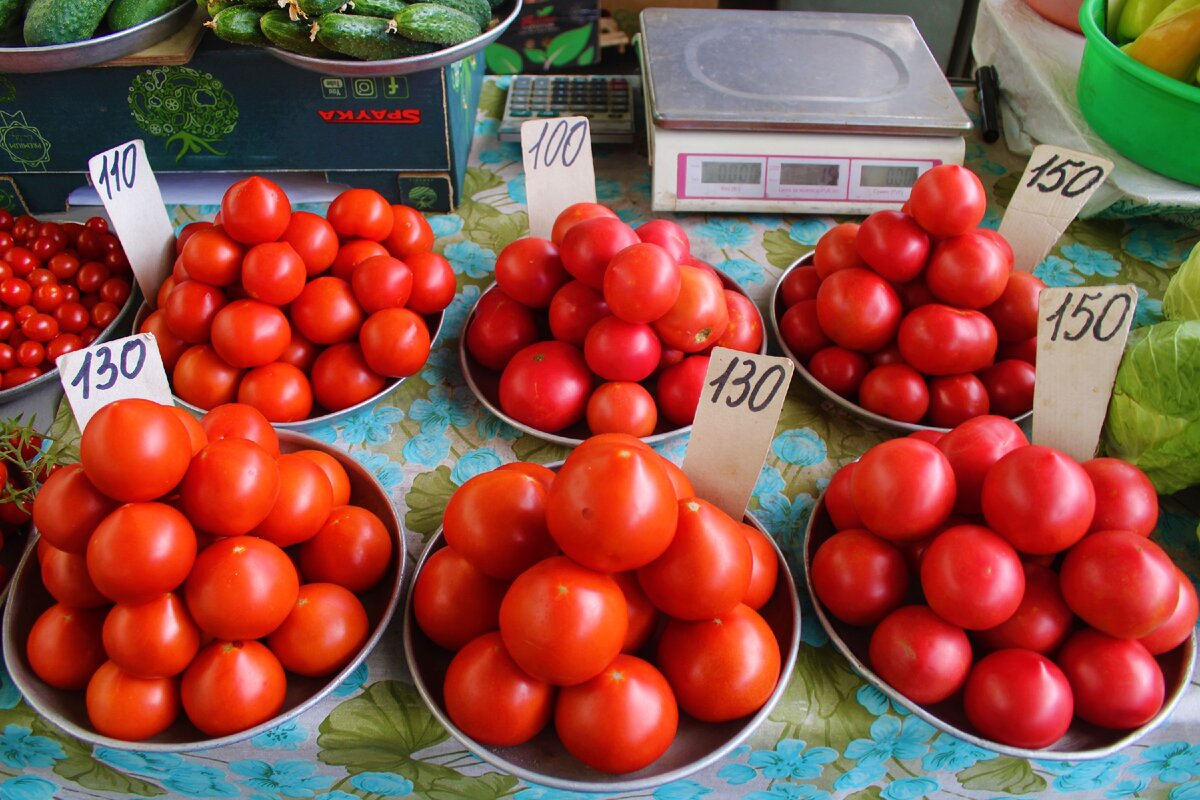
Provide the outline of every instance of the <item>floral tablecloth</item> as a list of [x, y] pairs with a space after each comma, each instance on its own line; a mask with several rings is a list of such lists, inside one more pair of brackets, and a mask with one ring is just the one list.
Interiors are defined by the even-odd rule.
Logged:
[[[0, 687], [0, 800], [155, 796], [265, 800], [279, 796], [325, 800], [403, 797], [539, 800], [568, 800], [578, 795], [525, 783], [476, 759], [437, 724], [406, 676], [399, 613], [380, 645], [357, 671], [320, 704], [283, 725], [238, 745], [187, 754], [156, 754], [91, 747], [55, 729], [24, 703], [6, 674]], [[626, 797], [678, 800], [735, 797], [757, 800], [1045, 797], [1155, 797], [1200, 800], [1200, 687], [1192, 686], [1169, 722], [1134, 745], [1102, 760], [1082, 762], [1030, 761], [998, 755], [943, 734], [863, 682], [830, 645], [801, 591], [805, 607], [802, 647], [787, 693], [767, 723], [725, 759], [683, 780]], [[457, 342], [464, 318], [491, 278], [497, 252], [528, 229], [519, 146], [499, 143], [496, 133], [508, 79], [487, 79], [463, 199], [457, 213], [431, 217], [439, 249], [454, 265], [461, 284], [427, 367], [374, 407], [315, 434], [359, 458], [387, 488], [407, 528], [409, 554], [415, 558], [440, 522], [441, 511], [453, 489], [474, 475], [515, 459], [551, 462], [566, 451], [520, 433], [490, 415], [474, 398], [458, 369]], [[834, 409], [797, 380], [792, 386], [750, 506], [790, 556], [794, 572], [800, 574], [800, 548], [808, 513], [835, 469], [884, 437]], [[1135, 282], [1139, 287], [1137, 325], [1160, 319], [1160, 298], [1168, 277], [1198, 238], [1197, 232], [1165, 221], [1076, 222], [1036, 272], [1050, 286]], [[737, 280], [764, 309], [780, 273], [838, 220], [827, 216], [678, 215], [691, 239], [693, 252]], [[651, 218], [648, 165], [634, 148], [605, 147], [596, 150], [597, 197], [633, 225]], [[989, 187], [988, 225], [996, 226], [1025, 164], [1002, 147], [971, 139], [967, 146], [967, 161]], [[1195, 511], [1169, 498], [1156, 535], [1195, 582], [1200, 575]], [[173, 208], [176, 224], [214, 215], [214, 207]], [[681, 461], [686, 439], [664, 447], [666, 456]]]

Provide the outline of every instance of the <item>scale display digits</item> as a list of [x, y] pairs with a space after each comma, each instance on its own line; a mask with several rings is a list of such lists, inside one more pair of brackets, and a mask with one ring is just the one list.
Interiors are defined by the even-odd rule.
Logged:
[[780, 165], [779, 184], [786, 186], [837, 186], [840, 178], [840, 167], [836, 164], [809, 163], [795, 162], [785, 162]]
[[920, 174], [920, 168], [913, 166], [879, 165], [864, 165], [861, 169], [860, 184], [865, 187], [889, 187], [893, 188], [910, 187], [915, 183]]
[[763, 165], [759, 162], [728, 162], [704, 161], [701, 166], [701, 182], [705, 184], [756, 184], [761, 183]]

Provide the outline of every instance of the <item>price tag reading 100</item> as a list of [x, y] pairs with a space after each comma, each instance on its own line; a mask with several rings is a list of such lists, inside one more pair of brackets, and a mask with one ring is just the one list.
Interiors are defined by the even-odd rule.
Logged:
[[530, 120], [521, 125], [521, 141], [531, 236], [549, 239], [555, 219], [564, 209], [576, 203], [596, 201], [589, 121], [585, 116]]

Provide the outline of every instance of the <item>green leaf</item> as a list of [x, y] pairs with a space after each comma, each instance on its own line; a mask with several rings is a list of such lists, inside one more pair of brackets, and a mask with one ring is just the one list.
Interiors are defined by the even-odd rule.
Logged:
[[996, 181], [993, 185], [992, 194], [999, 203], [1006, 208], [1009, 204], [1013, 195], [1018, 187], [1021, 175], [1017, 174], [1008, 174]]
[[395, 680], [387, 680], [372, 684], [361, 694], [338, 705], [320, 725], [317, 743], [321, 749], [317, 757], [325, 764], [344, 767], [353, 774], [366, 771], [395, 771], [411, 759], [411, 755], [434, 746], [448, 739], [449, 735], [433, 716], [412, 685]]
[[789, 236], [788, 232], [784, 230], [773, 230], [766, 233], [763, 238], [763, 244], [769, 263], [781, 269], [786, 268], [813, 249], [811, 246], [804, 245]]
[[544, 50], [537, 48], [524, 50], [524, 57], [530, 62], [534, 64], [543, 64], [546, 60], [546, 54]]
[[426, 539], [441, 525], [443, 513], [451, 495], [457, 487], [450, 478], [450, 468], [442, 464], [433, 471], [420, 474], [415, 478], [411, 489], [406, 497], [406, 503], [409, 509], [405, 517], [405, 526], [410, 530], [420, 534]]
[[511, 794], [519, 781], [513, 776], [493, 772], [477, 777], [457, 774], [452, 777], [440, 778], [423, 785], [414, 780], [414, 794], [430, 800], [498, 800]]
[[569, 451], [562, 446], [530, 436], [523, 436], [513, 444], [514, 455], [520, 460], [538, 463], [547, 463], [565, 459]]
[[[464, 202], [481, 192], [504, 185], [505, 181], [493, 172], [486, 169], [474, 167], [468, 167], [464, 179], [462, 194]], [[494, 209], [485, 205], [493, 214], [500, 213]], [[460, 209], [460, 214], [467, 213], [471, 209]]]
[[562, 66], [572, 64], [591, 43], [593, 24], [589, 23], [582, 27], [564, 32], [554, 37], [550, 42], [546, 51], [546, 59], [551, 65]]
[[847, 796], [845, 800], [881, 800], [882, 796], [881, 789], [877, 786], [870, 786], [866, 788]]
[[576, 63], [581, 66], [587, 66], [592, 64], [595, 57], [595, 48], [590, 46], [580, 55]]
[[[506, 92], [498, 87], [495, 81], [485, 81], [481, 88], [481, 94], [479, 102], [479, 111], [484, 117], [497, 120], [502, 118], [506, 96]], [[512, 52], [519, 60], [519, 55], [511, 48], [505, 48]], [[493, 68], [492, 72], [501, 72]], [[515, 71], [519, 71], [519, 64]], [[496, 45], [491, 45], [488, 49]]]
[[[480, 246], [498, 253], [514, 241], [529, 234], [528, 214], [524, 210], [510, 214], [502, 214], [481, 219], [470, 229], [470, 239]], [[464, 231], [468, 227], [464, 224]]]
[[554, 13], [554, 6], [549, 5], [539, 9], [535, 12], [535, 16], [543, 17], [551, 15]]
[[1028, 760], [1005, 756], [985, 761], [981, 761], [970, 767], [957, 773], [956, 777], [965, 789], [982, 792], [996, 792], [1018, 795], [1035, 795], [1046, 789], [1047, 783], [1044, 778], [1034, 772]]
[[129, 776], [94, 758], [90, 747], [68, 735], [42, 718], [35, 718], [30, 727], [33, 733], [53, 740], [60, 745], [66, 755], [65, 759], [56, 761], [52, 769], [55, 774], [87, 789], [141, 797], [154, 797], [167, 794], [163, 788], [138, 778]]
[[[14, 725], [24, 728], [31, 728], [32, 723], [36, 720], [40, 721], [38, 715], [22, 700], [18, 705], [10, 709], [0, 709], [0, 730], [9, 725]], [[61, 735], [60, 731], [54, 729], [57, 735]]]
[[[510, 46], [500, 43], [492, 43], [485, 48], [485, 62], [488, 70], [495, 74], [515, 74], [521, 72], [524, 63], [521, 53]], [[483, 89], [487, 90], [488, 85], [486, 82]], [[494, 89], [497, 93], [500, 89]]]

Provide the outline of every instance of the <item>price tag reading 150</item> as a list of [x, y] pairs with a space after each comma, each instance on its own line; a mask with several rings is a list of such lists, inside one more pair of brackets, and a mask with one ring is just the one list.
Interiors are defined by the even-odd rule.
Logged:
[[174, 404], [157, 344], [152, 334], [144, 333], [103, 343], [61, 356], [57, 363], [65, 393], [81, 431], [95, 412], [105, 405], [118, 399], [142, 398], [168, 405]]
[[560, 118], [531, 120], [521, 124], [521, 138], [531, 236], [549, 238], [556, 218], [563, 209], [575, 203], [596, 201], [594, 169], [591, 150], [590, 125], [587, 117], [576, 116]]

